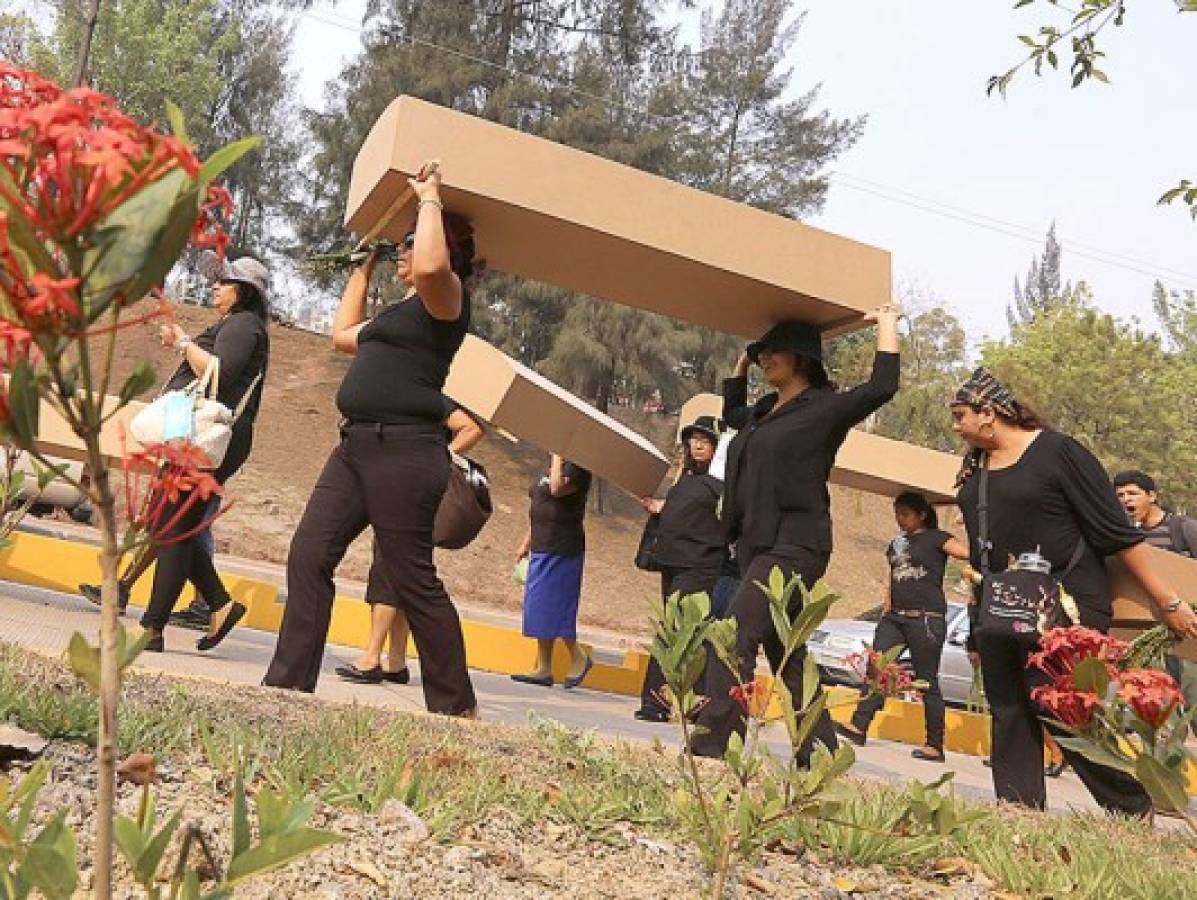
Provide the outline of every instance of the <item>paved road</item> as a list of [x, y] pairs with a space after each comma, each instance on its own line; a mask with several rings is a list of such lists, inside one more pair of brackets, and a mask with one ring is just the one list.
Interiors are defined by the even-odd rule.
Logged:
[[[631, 716], [637, 704], [633, 698], [582, 689], [542, 688], [518, 684], [506, 676], [474, 671], [473, 678], [484, 718], [519, 724], [532, 715], [553, 719], [566, 725], [632, 741], [646, 742], [658, 739], [675, 746], [678, 740], [676, 727], [639, 722]], [[92, 636], [98, 625], [95, 608], [76, 596], [0, 581], [0, 640], [49, 653], [63, 653], [72, 632], [80, 631]], [[259, 684], [273, 649], [274, 634], [239, 628], [215, 651], [203, 655], [193, 648], [197, 632], [171, 628], [166, 635], [167, 653], [142, 655], [137, 664], [141, 669], [250, 685]], [[413, 711], [424, 709], [417, 664], [413, 663], [414, 685], [349, 685], [333, 675], [333, 667], [356, 657], [356, 649], [329, 646], [317, 695], [335, 701], [360, 703]], [[914, 778], [929, 780], [941, 774], [942, 767], [912, 759], [907, 745], [884, 741], [872, 741], [859, 752], [854, 774], [900, 784]], [[957, 773], [956, 783], [962, 795], [986, 801], [992, 797], [989, 773], [977, 758], [949, 752], [948, 767]], [[1056, 809], [1092, 810], [1096, 808], [1075, 775], [1049, 780], [1050, 804]], [[784, 732], [777, 728], [770, 739], [778, 754], [785, 752]]]

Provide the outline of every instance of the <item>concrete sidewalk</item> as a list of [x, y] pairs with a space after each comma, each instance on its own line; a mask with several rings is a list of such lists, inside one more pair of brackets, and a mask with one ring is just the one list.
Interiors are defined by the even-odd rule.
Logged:
[[[679, 746], [679, 732], [675, 726], [639, 722], [631, 716], [638, 704], [635, 698], [583, 689], [540, 688], [514, 683], [509, 677], [476, 671], [472, 675], [483, 718], [518, 724], [534, 715], [625, 740], [644, 742], [659, 740], [670, 746]], [[94, 642], [98, 619], [95, 608], [77, 596], [0, 581], [0, 640], [49, 654], [63, 654], [72, 633], [80, 630]], [[136, 664], [141, 670], [249, 686], [260, 684], [275, 643], [274, 634], [239, 628], [217, 650], [204, 654], [193, 649], [198, 632], [170, 628], [166, 635], [167, 653], [142, 655]], [[424, 708], [417, 661], [412, 661], [413, 685], [356, 685], [343, 682], [333, 674], [333, 667], [356, 658], [357, 650], [330, 645], [325, 656], [317, 696], [336, 702], [352, 702], [416, 712]], [[900, 784], [915, 778], [928, 782], [943, 773], [944, 767], [911, 759], [909, 745], [871, 739], [867, 747], [859, 750], [854, 775]], [[947, 768], [957, 773], [955, 782], [960, 793], [974, 800], [992, 800], [990, 773], [977, 758], [949, 752]], [[1073, 809], [1091, 811], [1097, 809], [1076, 777], [1069, 773], [1058, 779], [1049, 779], [1049, 801], [1055, 810]], [[781, 756], [787, 751], [783, 728], [774, 725], [770, 733], [770, 746]], [[135, 623], [137, 612], [131, 608], [126, 623]]]

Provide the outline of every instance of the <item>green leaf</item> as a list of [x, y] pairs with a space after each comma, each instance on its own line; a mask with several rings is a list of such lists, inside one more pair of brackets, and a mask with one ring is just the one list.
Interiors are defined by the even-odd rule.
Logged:
[[234, 760], [235, 771], [233, 805], [233, 831], [232, 854], [235, 859], [247, 850], [250, 844], [251, 836], [245, 788], [240, 757], [238, 752]]
[[121, 671], [129, 667], [144, 651], [153, 636], [152, 632], [148, 629], [143, 630], [134, 643], [128, 644], [127, 633], [122, 626], [118, 625], [118, 664]]
[[1109, 673], [1105, 663], [1095, 658], [1087, 658], [1078, 663], [1073, 672], [1073, 681], [1077, 690], [1095, 693], [1099, 697], [1104, 697], [1108, 689], [1110, 681]]
[[148, 360], [140, 360], [122, 386], [119, 393], [120, 405], [124, 406], [139, 397], [154, 386], [156, 382], [156, 373]]
[[163, 856], [171, 839], [181, 820], [182, 814], [180, 810], [175, 813], [144, 848], [138, 859], [135, 867], [139, 877], [143, 884], [150, 884], [155, 878]]
[[29, 846], [17, 875], [39, 889], [48, 900], [69, 900], [78, 885], [74, 835], [65, 825], [65, 810], [50, 821]]
[[18, 447], [27, 450], [32, 449], [38, 426], [40, 402], [36, 378], [33, 368], [27, 360], [18, 360], [12, 366], [8, 388], [8, 400], [11, 414], [7, 427]]
[[258, 136], [252, 136], [228, 144], [215, 152], [202, 164], [199, 175], [199, 184], [201, 189], [205, 191], [209, 184], [237, 162], [245, 154], [255, 149], [262, 142], [262, 138]]
[[1076, 751], [1097, 764], [1118, 770], [1134, 776], [1134, 766], [1128, 761], [1082, 737], [1055, 737], [1056, 742], [1061, 746]]
[[100, 658], [99, 649], [90, 645], [81, 633], [75, 632], [70, 639], [67, 652], [69, 664], [76, 675], [81, 678], [95, 691], [99, 691], [99, 678]]
[[333, 833], [307, 828], [274, 835], [265, 839], [258, 845], [233, 858], [226, 875], [226, 882], [231, 885], [251, 876], [264, 873], [283, 866], [318, 849], [345, 840], [342, 836]]
[[[31, 277], [33, 272], [55, 273], [59, 271], [55, 262], [24, 213], [5, 199], [3, 192], [0, 192], [0, 210], [8, 213], [7, 235], [11, 246], [26, 277]], [[6, 170], [0, 168], [0, 182], [10, 194], [18, 197], [23, 194]]]
[[144, 838], [141, 830], [136, 822], [132, 819], [124, 816], [119, 816], [114, 823], [114, 834], [117, 847], [131, 869], [136, 870], [137, 862], [141, 856], [144, 849]]
[[183, 114], [180, 108], [172, 101], [168, 99], [165, 102], [168, 119], [173, 135], [186, 145], [191, 147], [192, 143], [188, 135]]
[[44, 491], [51, 483], [64, 477], [69, 470], [69, 464], [65, 463], [57, 465], [46, 466], [35, 460], [31, 461], [35, 472], [39, 493]]
[[1167, 768], [1152, 756], [1145, 754], [1135, 760], [1134, 775], [1156, 804], [1165, 808], [1178, 812], [1186, 810], [1188, 805], [1188, 798], [1185, 788], [1185, 779], [1181, 772]]

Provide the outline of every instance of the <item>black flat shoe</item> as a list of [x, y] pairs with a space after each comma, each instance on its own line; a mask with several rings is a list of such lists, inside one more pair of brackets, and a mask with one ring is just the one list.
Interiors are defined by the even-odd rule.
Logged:
[[234, 600], [232, 608], [225, 618], [220, 627], [214, 634], [206, 635], [198, 640], [196, 645], [198, 650], [207, 651], [216, 647], [225, 639], [247, 612], [247, 607]]
[[840, 722], [834, 722], [835, 731], [851, 743], [862, 748], [867, 742], [867, 735], [856, 730], [850, 726]]
[[634, 711], [634, 718], [641, 721], [657, 723], [666, 723], [670, 721], [670, 713], [665, 711], [649, 708], [641, 708]]
[[162, 632], [158, 631], [153, 634], [144, 648], [145, 652], [163, 653], [165, 651], [164, 642], [164, 637]]
[[410, 672], [407, 666], [395, 671], [389, 671], [383, 670], [382, 675], [383, 680], [389, 683], [400, 684], [408, 684], [410, 681]]
[[566, 677], [563, 682], [564, 689], [573, 689], [579, 686], [587, 676], [593, 667], [593, 659], [588, 655], [582, 670], [578, 675]]
[[942, 763], [946, 762], [946, 757], [942, 749], [935, 753], [930, 753], [924, 747], [920, 747], [913, 750], [910, 755], [914, 758], [925, 761]]
[[354, 683], [363, 684], [380, 684], [386, 676], [380, 664], [368, 670], [361, 669], [354, 664], [350, 663], [335, 668], [335, 674], [344, 680]]
[[541, 676], [533, 674], [513, 674], [509, 677], [515, 682], [545, 687], [552, 687], [554, 683], [552, 675]]
[[1061, 759], [1060, 761], [1047, 765], [1044, 770], [1047, 777], [1056, 778], [1060, 777], [1068, 766], [1067, 762]]
[[[79, 594], [89, 602], [97, 606], [101, 605], [101, 587], [97, 585], [82, 583], [78, 585]], [[118, 584], [118, 609], [121, 614], [125, 614], [129, 601], [129, 589], [122, 584]]]

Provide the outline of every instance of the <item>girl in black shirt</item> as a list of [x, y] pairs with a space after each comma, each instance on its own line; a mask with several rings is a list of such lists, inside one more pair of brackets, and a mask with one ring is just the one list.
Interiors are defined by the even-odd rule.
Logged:
[[[938, 681], [939, 669], [946, 633], [946, 600], [943, 583], [948, 557], [964, 560], [969, 556], [967, 548], [961, 541], [939, 528], [937, 514], [922, 494], [908, 492], [898, 496], [894, 502], [895, 517], [901, 532], [887, 547], [886, 555], [890, 569], [883, 615], [877, 626], [873, 649], [880, 654], [901, 645], [909, 652], [916, 678], [929, 684], [923, 695], [926, 720], [925, 745], [911, 752], [916, 759], [944, 762], [945, 705]], [[873, 695], [863, 700], [855, 711], [850, 724], [837, 725], [837, 731], [855, 744], [863, 746], [870, 723], [885, 701], [885, 697]]]
[[[877, 351], [870, 380], [854, 389], [840, 392], [831, 387], [821, 361], [821, 339], [817, 328], [796, 322], [783, 322], [750, 346], [734, 377], [724, 383], [724, 420], [739, 431], [728, 449], [722, 516], [729, 544], [734, 543], [743, 579], [730, 607], [737, 624], [736, 656], [741, 665], [735, 674], [720, 662], [712, 662], [707, 673], [709, 700], [698, 721], [706, 730], [691, 742], [695, 753], [722, 758], [732, 731], [744, 732], [743, 711], [729, 693], [732, 688], [753, 678], [758, 651], [763, 646], [776, 672], [784, 650], [773, 625], [769, 602], [756, 583], [765, 583], [776, 566], [787, 579], [798, 575], [809, 588], [825, 573], [832, 547], [830, 501], [827, 484], [837, 451], [851, 428], [887, 402], [898, 390], [899, 372], [897, 325], [901, 307], [887, 304], [871, 316], [878, 324]], [[747, 359], [757, 362], [774, 391], [749, 408], [747, 401]], [[824, 713], [806, 746], [797, 749], [799, 764], [807, 764], [813, 740], [833, 749], [838, 745], [831, 719]], [[795, 698], [802, 696], [802, 674], [805, 648], [797, 649], [780, 675]], [[794, 591], [792, 614], [802, 605], [801, 591]]]
[[[1102, 558], [1116, 553], [1160, 609], [1161, 618], [1179, 635], [1197, 635], [1197, 616], [1153, 570], [1141, 533], [1129, 524], [1104, 468], [1090, 452], [1066, 434], [1050, 430], [986, 370], [978, 369], [952, 400], [953, 429], [971, 446], [961, 474], [958, 502], [964, 516], [973, 568], [982, 569], [978, 511], [980, 477], [987, 477], [989, 564], [994, 573], [1007, 569], [1009, 560], [1037, 549], [1060, 573], [1082, 545], [1080, 561], [1062, 576], [1062, 585], [1075, 598], [1082, 625], [1105, 632], [1110, 626], [1112, 594]], [[1029, 698], [1032, 688], [1047, 681], [1047, 675], [1027, 665], [1028, 650], [1017, 641], [982, 635], [969, 643], [976, 652], [992, 717], [992, 771], [997, 798], [1041, 809], [1046, 805], [1040, 709]], [[1107, 810], [1133, 815], [1146, 815], [1152, 806], [1148, 795], [1131, 776], [1098, 764], [1067, 748], [1063, 754], [1097, 801]]]
[[408, 182], [418, 198], [415, 229], [403, 240], [396, 269], [411, 288], [406, 298], [366, 321], [365, 302], [375, 254], [351, 275], [333, 324], [333, 346], [355, 356], [336, 399], [343, 417], [340, 442], [327, 461], [293, 539], [287, 563], [288, 598], [276, 650], [264, 681], [266, 685], [313, 691], [320, 671], [334, 595], [333, 575], [349, 544], [369, 526], [373, 526], [384, 574], [408, 620], [421, 662], [422, 684], [428, 710], [438, 713], [475, 716], [476, 702], [466, 665], [463, 635], [457, 612], [437, 575], [433, 557], [433, 522], [448, 480], [449, 460], [443, 426], [445, 407], [441, 391], [451, 362], [469, 327], [470, 307], [464, 284], [472, 273], [474, 248], [471, 228], [464, 218], [444, 212], [439, 193], [440, 175], [432, 170]]
[[[662, 600], [677, 592], [683, 595], [705, 593], [712, 597], [727, 553], [722, 524], [717, 513], [724, 483], [708, 472], [719, 440], [722, 425], [711, 416], [703, 416], [682, 430], [683, 460], [681, 472], [664, 499], [645, 498], [642, 503], [647, 512], [660, 516], [653, 556], [660, 569]], [[641, 693], [641, 707], [634, 714], [637, 719], [655, 722], [668, 722], [670, 713], [661, 693], [665, 680], [659, 664], [650, 656]]]

